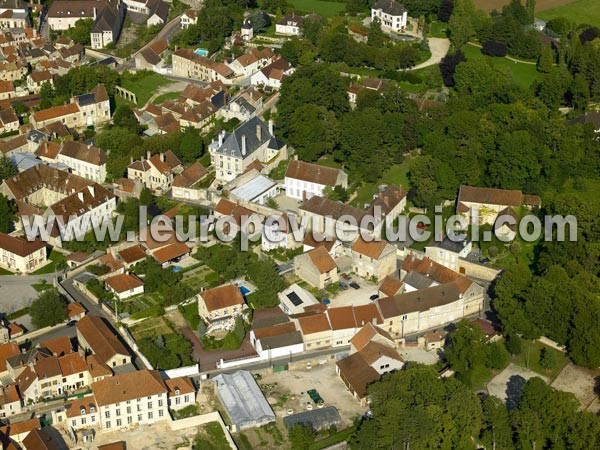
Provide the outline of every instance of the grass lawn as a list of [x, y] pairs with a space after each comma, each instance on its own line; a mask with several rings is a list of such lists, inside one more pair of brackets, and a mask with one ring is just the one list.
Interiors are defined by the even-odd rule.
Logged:
[[392, 165], [388, 171], [383, 174], [381, 181], [377, 184], [370, 183], [361, 185], [357, 190], [357, 197], [352, 202], [353, 206], [361, 207], [372, 200], [372, 196], [378, 192], [378, 184], [386, 184], [401, 185], [405, 191], [410, 189], [410, 184], [408, 178], [408, 174], [415, 159], [409, 156], [400, 164]]
[[51, 288], [54, 286], [52, 285], [53, 284], [41, 282], [43, 283], [37, 283], [32, 285], [32, 286], [37, 292], [41, 292]]
[[156, 97], [153, 101], [154, 104], [161, 104], [164, 102], [170, 100], [178, 99], [181, 93], [179, 92], [167, 92]]
[[600, 21], [600, 2], [597, 0], [577, 0], [573, 2], [537, 13], [535, 17], [539, 17], [547, 21], [559, 17], [564, 17], [578, 24], [584, 24], [597, 25]]
[[574, 180], [570, 179], [562, 186], [562, 193], [575, 195], [580, 198], [584, 200], [591, 200], [596, 199], [600, 197], [600, 180], [596, 179], [582, 179]]
[[516, 63], [505, 58], [495, 57], [490, 57], [482, 54], [480, 48], [471, 45], [467, 45], [462, 49], [467, 59], [479, 59], [491, 61], [494, 66], [510, 72], [513, 82], [523, 88], [527, 88], [535, 81], [545, 76], [539, 72], [538, 72], [535, 64]]
[[64, 254], [55, 250], [52, 250], [49, 255], [48, 259], [52, 261], [52, 262], [32, 273], [33, 275], [48, 274], [55, 272], [56, 266], [61, 267], [66, 263], [66, 258]]
[[310, 446], [310, 450], [320, 450], [332, 446], [348, 439], [356, 430], [356, 425], [351, 427], [347, 428], [325, 438], [317, 441]]
[[437, 21], [432, 23], [430, 27], [429, 34], [430, 37], [441, 38], [446, 38], [447, 36], [446, 31], [448, 27], [448, 24], [443, 22], [442, 22]]
[[323, 157], [317, 161], [317, 164], [322, 166], [334, 168], [342, 168], [342, 165], [338, 162], [334, 160], [332, 156], [328, 155]]
[[[556, 378], [562, 369], [568, 364], [569, 360], [568, 358], [564, 353], [547, 346], [537, 341], [523, 342], [523, 352], [519, 355], [515, 355], [512, 359], [513, 363], [523, 367], [527, 367], [531, 370], [542, 375], [552, 379]], [[540, 366], [539, 362], [540, 358], [540, 351], [545, 348], [555, 355], [556, 366], [551, 370], [547, 370]]]
[[144, 338], [155, 338], [160, 335], [163, 335], [173, 333], [172, 328], [165, 322], [163, 318], [155, 318], [151, 319], [145, 320], [136, 324], [129, 329], [133, 337], [137, 340]]
[[182, 313], [187, 322], [193, 330], [197, 330], [199, 325], [200, 319], [198, 312], [198, 302], [193, 302], [181, 308], [183, 310]]
[[199, 432], [195, 439], [195, 448], [221, 450], [229, 450], [230, 446], [219, 423], [215, 422], [211, 422], [198, 428]]
[[197, 404], [193, 404], [178, 410], [172, 410], [171, 412], [176, 421], [177, 420], [187, 418], [195, 416], [199, 414], [199, 409]]
[[2, 268], [0, 268], [0, 275], [14, 275], [14, 273], [6, 269]]
[[310, 13], [312, 12], [325, 17], [333, 17], [339, 15], [345, 9], [345, 3], [319, 0], [291, 0], [290, 3], [294, 8], [303, 12]]
[[121, 86], [126, 89], [131, 91], [137, 95], [137, 106], [144, 106], [158, 88], [173, 82], [154, 72], [146, 71], [142, 71], [135, 74], [125, 72], [122, 76], [122, 81]]

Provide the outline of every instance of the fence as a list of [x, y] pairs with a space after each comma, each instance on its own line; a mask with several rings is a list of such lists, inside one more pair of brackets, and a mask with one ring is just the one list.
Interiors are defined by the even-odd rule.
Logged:
[[184, 377], [195, 376], [199, 374], [200, 372], [198, 364], [191, 366], [183, 367], [175, 369], [167, 370], [160, 372], [168, 379], [180, 377]]

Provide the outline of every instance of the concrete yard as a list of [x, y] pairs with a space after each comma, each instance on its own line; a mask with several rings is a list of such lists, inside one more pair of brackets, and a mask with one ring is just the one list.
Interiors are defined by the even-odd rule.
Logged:
[[590, 411], [595, 412], [600, 409], [595, 391], [596, 378], [600, 375], [600, 370], [591, 370], [569, 363], [563, 369], [557, 377], [550, 385], [559, 390], [573, 393], [579, 401], [581, 408]]
[[330, 307], [334, 307], [351, 306], [349, 305], [357, 306], [371, 303], [370, 296], [378, 293], [378, 285], [372, 283], [357, 276], [353, 276], [352, 279], [359, 284], [360, 288], [357, 290], [350, 287], [346, 290], [339, 290], [335, 297], [330, 297], [331, 303]]
[[[335, 371], [335, 364], [329, 363], [303, 370], [295, 370], [273, 373], [262, 377], [259, 383], [264, 393], [279, 419], [286, 415], [289, 408], [295, 413], [307, 411], [307, 404], [313, 404], [306, 392], [311, 389], [316, 389], [323, 399], [325, 406], [336, 406], [346, 426], [351, 426], [354, 418], [365, 413], [367, 409], [360, 405], [359, 401], [353, 397]], [[270, 389], [264, 385], [271, 385]]]
[[540, 375], [530, 370], [511, 363], [500, 373], [488, 383], [487, 387], [489, 394], [499, 398], [504, 401], [509, 409], [513, 407], [518, 403], [523, 387], [528, 379], [535, 377], [539, 377], [548, 383], [548, 378]]
[[[197, 427], [182, 430], [175, 432], [172, 431], [168, 424], [163, 422], [155, 424], [151, 426], [145, 425], [130, 429], [125, 432], [117, 430], [109, 432], [101, 431], [96, 434], [93, 444], [84, 444], [71, 448], [82, 449], [95, 448], [98, 446], [120, 441], [125, 441], [128, 449], [145, 450], [172, 450], [176, 448], [183, 450], [192, 448], [193, 441], [198, 431]], [[64, 433], [65, 442], [69, 442]]]
[[403, 358], [407, 361], [411, 361], [423, 364], [430, 365], [436, 364], [439, 360], [439, 354], [435, 351], [427, 351], [421, 348], [413, 347], [400, 347], [399, 351]]
[[9, 282], [4, 282], [0, 277], [0, 312], [8, 314], [26, 307], [29, 306], [33, 299], [37, 298], [38, 292], [33, 287], [25, 282], [19, 283], [13, 281]]

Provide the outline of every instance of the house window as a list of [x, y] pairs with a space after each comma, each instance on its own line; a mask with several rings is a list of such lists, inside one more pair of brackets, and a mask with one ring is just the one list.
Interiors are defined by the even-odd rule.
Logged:
[[106, 428], [109, 429], [111, 428], [111, 424], [110, 421], [107, 421], [106, 424]]
[[116, 423], [117, 427], [119, 427], [123, 424], [122, 423], [121, 419], [117, 419]]
[[110, 411], [106, 411], [105, 414], [105, 418], [108, 418], [106, 419], [110, 418]]

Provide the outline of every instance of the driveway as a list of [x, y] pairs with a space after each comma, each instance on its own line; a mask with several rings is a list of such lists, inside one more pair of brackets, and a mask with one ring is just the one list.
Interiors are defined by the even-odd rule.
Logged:
[[487, 387], [489, 394], [499, 398], [505, 402], [508, 409], [513, 408], [519, 404], [523, 388], [527, 380], [534, 377], [539, 377], [548, 383], [548, 379], [526, 368], [521, 367], [511, 363], [511, 364], [488, 383]]
[[445, 38], [429, 38], [428, 41], [431, 53], [431, 57], [426, 61], [408, 69], [402, 69], [403, 71], [410, 70], [416, 70], [434, 65], [438, 65], [448, 52], [450, 47], [450, 43], [449, 39]]

